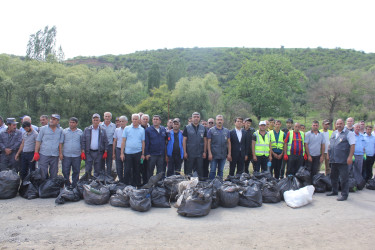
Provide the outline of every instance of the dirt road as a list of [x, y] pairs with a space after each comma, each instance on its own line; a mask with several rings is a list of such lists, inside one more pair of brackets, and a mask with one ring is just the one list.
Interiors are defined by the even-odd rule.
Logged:
[[8, 200], [0, 200], [0, 249], [85, 249], [90, 248], [99, 249], [191, 249], [195, 248], [200, 249], [302, 249], [374, 249], [375, 221], [375, 191], [365, 190], [350, 194], [348, 201], [339, 203], [334, 197], [327, 197], [323, 194], [315, 194], [313, 203], [298, 209], [289, 208], [284, 202], [276, 204], [264, 204], [259, 208], [219, 208], [211, 211], [208, 216], [200, 218], [185, 218], [178, 215], [175, 208], [153, 208], [145, 213], [136, 212], [128, 208], [117, 208], [109, 205], [97, 206], [89, 206], [83, 201], [61, 205], [55, 205], [54, 199], [44, 199], [26, 200], [20, 197]]

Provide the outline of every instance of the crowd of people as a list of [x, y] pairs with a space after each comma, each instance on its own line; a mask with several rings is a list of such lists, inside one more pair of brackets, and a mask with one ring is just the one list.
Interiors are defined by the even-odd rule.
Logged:
[[103, 122], [97, 113], [92, 115], [92, 125], [82, 130], [78, 128], [78, 119], [74, 117], [69, 118], [69, 127], [64, 129], [59, 126], [60, 118], [58, 114], [40, 116], [40, 127], [33, 125], [29, 116], [23, 116], [19, 130], [15, 118], [0, 119], [0, 156], [1, 168], [12, 168], [19, 172], [22, 180], [36, 168], [36, 162], [44, 178], [57, 176], [59, 159], [61, 162], [63, 175], [68, 185], [77, 186], [81, 167], [81, 160], [85, 161], [85, 171], [97, 176], [104, 171], [108, 174], [112, 174], [112, 164], [114, 160], [119, 182], [139, 187], [148, 182], [149, 178], [155, 174], [164, 173], [168, 176], [181, 173], [182, 166], [185, 175], [191, 175], [196, 172], [200, 180], [213, 179], [217, 176], [223, 178], [224, 166], [227, 160], [229, 164], [229, 175], [233, 176], [244, 172], [249, 173], [250, 162], [254, 171], [270, 171], [277, 180], [289, 175], [295, 175], [300, 166], [307, 166], [311, 174], [311, 180], [320, 170], [323, 163], [326, 175], [330, 175], [332, 186], [331, 196], [338, 195], [339, 179], [341, 184], [341, 195], [337, 200], [342, 201], [347, 199], [349, 191], [348, 178], [352, 173], [358, 185], [374, 177], [372, 171], [375, 158], [375, 136], [372, 125], [365, 126], [364, 121], [354, 124], [354, 119], [350, 116], [346, 121], [346, 126], [341, 118], [334, 123], [335, 130], [330, 130], [331, 124], [329, 120], [324, 120], [321, 129], [318, 121], [312, 121], [311, 130], [306, 132], [306, 127], [298, 122], [294, 123], [292, 119], [287, 119], [284, 129], [281, 121], [272, 118], [259, 122], [259, 130], [252, 128], [252, 119], [239, 117], [234, 118], [234, 128], [230, 130], [224, 127], [224, 118], [221, 114], [204, 122], [198, 112], [194, 112], [182, 131], [179, 117], [167, 121], [166, 127], [162, 126], [162, 119], [158, 114], [152, 117], [151, 126], [149, 115], [141, 113], [132, 114], [130, 126], [127, 116], [116, 117], [114, 124], [111, 112], [104, 112]]

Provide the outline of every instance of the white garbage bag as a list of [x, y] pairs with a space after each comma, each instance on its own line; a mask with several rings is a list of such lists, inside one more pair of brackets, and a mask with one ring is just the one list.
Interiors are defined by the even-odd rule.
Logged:
[[296, 208], [304, 206], [312, 202], [312, 197], [315, 189], [313, 185], [308, 185], [308, 186], [301, 188], [297, 190], [292, 190], [284, 192], [284, 199], [287, 205], [293, 208]]

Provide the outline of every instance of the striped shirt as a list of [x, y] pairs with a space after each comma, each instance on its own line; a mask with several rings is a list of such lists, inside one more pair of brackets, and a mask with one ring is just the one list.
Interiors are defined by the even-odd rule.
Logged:
[[284, 141], [284, 142], [288, 144], [289, 141], [289, 137], [291, 132], [293, 133], [293, 138], [291, 148], [291, 155], [303, 155], [303, 146], [301, 134], [300, 132], [297, 133], [293, 131], [289, 131]]

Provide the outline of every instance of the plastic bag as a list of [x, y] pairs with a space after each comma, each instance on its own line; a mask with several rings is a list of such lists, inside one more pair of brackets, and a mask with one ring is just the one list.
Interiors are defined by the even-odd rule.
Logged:
[[115, 183], [115, 181], [113, 177], [106, 172], [105, 171], [101, 171], [97, 177], [96, 176], [96, 180], [102, 183], [103, 184], [111, 184]]
[[329, 176], [325, 176], [324, 174], [320, 173], [313, 177], [313, 184], [316, 193], [323, 193], [332, 189], [331, 181], [330, 180]]
[[287, 191], [284, 194], [284, 199], [287, 205], [293, 208], [296, 208], [304, 206], [312, 202], [312, 197], [315, 189], [314, 186], [310, 185], [300, 189]]
[[20, 186], [19, 193], [21, 197], [31, 200], [39, 197], [39, 192], [38, 190], [30, 181], [26, 182], [24, 181], [22, 185]]
[[151, 176], [147, 184], [146, 184], [142, 186], [142, 189], [148, 189], [156, 185], [165, 175], [165, 174], [166, 173], [162, 172], [156, 175], [152, 176]]
[[108, 203], [108, 202], [110, 198], [110, 193], [109, 189], [101, 184], [94, 181], [89, 185], [83, 185], [84, 190], [83, 195], [85, 202], [90, 205], [102, 205]]
[[5, 170], [0, 172], [0, 199], [8, 199], [16, 197], [20, 184], [20, 177], [15, 171], [11, 170]]
[[212, 186], [208, 186], [201, 188], [195, 188], [189, 189], [184, 191], [183, 197], [180, 206], [178, 207], [177, 214], [188, 217], [199, 217], [208, 215], [211, 209], [212, 195]]
[[39, 197], [42, 198], [54, 198], [58, 197], [59, 193], [60, 193], [60, 189], [64, 187], [65, 180], [64, 177], [60, 176], [58, 176], [45, 180], [39, 187]]
[[112, 195], [116, 194], [117, 190], [123, 190], [126, 186], [126, 184], [119, 182], [116, 183], [107, 185], [111, 194]]
[[92, 173], [87, 172], [78, 180], [77, 185], [77, 190], [78, 190], [80, 194], [80, 198], [83, 199], [84, 187], [82, 186], [87, 185], [88, 185], [94, 181], [95, 179], [95, 177], [90, 174]]
[[283, 199], [283, 195], [285, 191], [293, 190], [297, 190], [302, 187], [302, 186], [296, 177], [292, 176], [286, 176], [288, 177], [284, 178], [277, 183], [277, 185], [280, 190], [281, 199], [282, 197]]
[[220, 199], [220, 205], [224, 207], [231, 208], [235, 207], [238, 205], [239, 199], [239, 194], [238, 192], [239, 188], [237, 185], [230, 182], [224, 182], [218, 192]]
[[298, 170], [296, 174], [295, 175], [300, 181], [304, 183], [304, 185], [311, 185], [311, 173], [306, 166], [301, 166]]
[[170, 200], [175, 201], [178, 194], [178, 184], [183, 181], [187, 180], [184, 176], [178, 175], [173, 175], [168, 177], [167, 177], [163, 180], [163, 184], [167, 191], [167, 193], [170, 198]]
[[136, 211], [143, 212], [148, 211], [151, 207], [151, 199], [150, 190], [148, 189], [134, 189], [132, 193], [130, 195], [130, 205], [132, 209]]
[[281, 198], [280, 191], [275, 181], [271, 181], [264, 184], [262, 188], [262, 197], [263, 203], [277, 203], [281, 201]]
[[155, 207], [165, 208], [169, 208], [171, 207], [169, 201], [168, 195], [166, 189], [163, 187], [154, 187], [153, 189], [152, 187], [151, 198], [152, 206]]
[[270, 171], [264, 171], [262, 172], [255, 172], [254, 171], [253, 176], [258, 179], [266, 178], [267, 180], [271, 180], [273, 179], [272, 175]]
[[[118, 189], [115, 194], [110, 197], [110, 201], [109, 201], [112, 206], [119, 207], [130, 207], [130, 194], [129, 192]], [[129, 190], [128, 188], [127, 190]]]
[[56, 198], [55, 203], [58, 204], [63, 204], [68, 201], [72, 202], [76, 202], [80, 200], [80, 194], [77, 188], [67, 187], [65, 187], [65, 188], [61, 190], [59, 196]]
[[198, 177], [193, 177], [189, 180], [180, 182], [179, 184], [178, 182], [178, 194], [181, 195], [184, 190], [189, 189], [195, 187], [198, 183]]
[[375, 190], [375, 179], [373, 179], [375, 178], [371, 179], [367, 182], [366, 187], [366, 188], [371, 190]]
[[260, 189], [257, 184], [254, 183], [252, 186], [240, 187], [239, 196], [239, 201], [238, 205], [240, 206], [249, 207], [258, 207], [262, 206], [262, 193]]
[[211, 181], [212, 187], [212, 199], [211, 208], [214, 209], [220, 206], [220, 198], [218, 192], [218, 191], [221, 187], [223, 183], [223, 182], [220, 177], [216, 177]]

